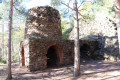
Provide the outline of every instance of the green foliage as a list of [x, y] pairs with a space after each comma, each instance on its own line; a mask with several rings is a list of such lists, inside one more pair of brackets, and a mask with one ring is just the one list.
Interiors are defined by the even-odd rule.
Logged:
[[[16, 62], [19, 61], [19, 50], [20, 44], [19, 46], [20, 41], [23, 41], [24, 36], [24, 32], [25, 26], [23, 26], [24, 24], [23, 22], [21, 25], [17, 26], [13, 26], [12, 40], [12, 51], [11, 56], [12, 62]], [[6, 31], [4, 34], [4, 47], [5, 51], [4, 49], [4, 55], [0, 55], [0, 64], [1, 63], [6, 63], [7, 55], [6, 57], [7, 53], [7, 46], [8, 36], [7, 38], [8, 34]], [[2, 51], [0, 51], [0, 54], [1, 54]], [[1, 35], [0, 33], [0, 37], [1, 39]], [[0, 47], [1, 49], [1, 44]]]
[[68, 39], [70, 31], [71, 32], [73, 28], [73, 22], [69, 22], [65, 20], [63, 21], [61, 21], [62, 33], [63, 34], [62, 38], [64, 39]]
[[96, 0], [96, 5], [95, 3], [94, 8], [97, 12], [102, 11], [109, 17], [112, 19], [116, 18], [115, 17], [114, 9], [113, 2], [114, 4], [114, 0]]
[[24, 24], [19, 26], [14, 26], [12, 37], [12, 62], [15, 62], [19, 60], [19, 54], [20, 42], [23, 41], [24, 37], [24, 31], [25, 27]]
[[105, 4], [104, 1], [106, 0], [96, 0], [97, 5], [102, 6], [106, 5]]
[[[25, 0], [15, 0], [13, 6], [14, 7], [14, 12], [17, 12], [20, 15], [26, 16], [27, 15], [27, 10], [26, 7], [23, 5], [22, 4]], [[26, 1], [27, 1], [27, 0]]]
[[59, 6], [60, 4], [60, 0], [51, 0], [51, 6], [55, 8]]
[[7, 2], [3, 1], [2, 5], [1, 3], [0, 6], [0, 16], [1, 20], [4, 19], [4, 20], [7, 19], [8, 19], [8, 16], [4, 16], [9, 14], [8, 13], [9, 7]]
[[93, 10], [94, 6], [93, 3], [88, 1], [89, 2], [85, 2], [84, 5], [82, 5], [79, 9], [80, 13], [84, 16], [79, 15], [79, 18], [82, 18], [82, 21], [89, 21], [94, 20], [95, 16]]
[[[19, 46], [20, 41], [22, 41], [24, 37], [24, 33], [25, 23], [24, 25], [26, 16], [25, 14], [26, 12], [25, 6], [21, 4], [25, 1], [30, 1], [28, 0], [14, 0], [14, 4], [12, 5], [14, 5], [13, 9], [14, 7], [13, 15], [13, 19], [12, 34], [12, 55], [11, 53], [12, 58], [12, 62], [20, 60], [19, 59], [19, 50], [20, 44]], [[2, 51], [0, 51], [0, 63], [5, 63], [7, 58], [7, 51], [8, 35], [8, 20], [9, 16], [8, 16], [9, 14], [10, 0], [3, 0], [3, 2], [4, 3], [0, 4], [1, 9], [0, 7], [0, 23], [3, 23], [1, 24], [0, 25], [0, 39], [3, 33], [4, 35], [4, 56], [2, 53], [1, 55]], [[4, 25], [4, 33], [1, 32], [1, 26]], [[2, 48], [1, 45], [2, 47], [1, 43], [2, 43], [0, 40], [0, 48]], [[1, 22], [5, 21], [4, 22], [4, 23]]]
[[1, 64], [6, 64], [6, 58], [4, 56], [3, 58], [1, 54], [0, 57], [0, 64], [3, 63]]
[[80, 39], [82, 40], [88, 40], [89, 38], [90, 37], [86, 36], [82, 38]]

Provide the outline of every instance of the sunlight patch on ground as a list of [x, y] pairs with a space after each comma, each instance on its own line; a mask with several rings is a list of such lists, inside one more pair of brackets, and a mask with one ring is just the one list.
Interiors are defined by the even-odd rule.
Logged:
[[92, 73], [96, 71], [86, 71], [83, 73], [87, 74], [88, 73]]
[[88, 79], [84, 79], [87, 80], [101, 80], [101, 78], [86, 78]]
[[[0, 80], [6, 80], [6, 78], [5, 78], [1, 76], [0, 75]], [[1, 79], [1, 77], [2, 77], [2, 78]]]
[[117, 71], [109, 73], [109, 75], [114, 76], [118, 76], [116, 75], [120, 76], [120, 71]]

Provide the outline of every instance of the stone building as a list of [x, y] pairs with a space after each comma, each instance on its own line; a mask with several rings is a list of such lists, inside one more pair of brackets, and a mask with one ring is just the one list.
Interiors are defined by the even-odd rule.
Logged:
[[[22, 44], [21, 45], [21, 54], [20, 52], [21, 64], [23, 66], [27, 66], [29, 69], [31, 71], [44, 69], [48, 67], [60, 66], [64, 65], [73, 64], [74, 60], [74, 42], [71, 40], [66, 40], [62, 39], [61, 21], [59, 12], [51, 7], [47, 7], [41, 6], [43, 7], [35, 7], [29, 10], [28, 12], [29, 14], [26, 21], [25, 36], [25, 38]], [[82, 48], [90, 52], [89, 54], [92, 54], [96, 48], [98, 44], [96, 41], [80, 41], [80, 44]], [[88, 50], [86, 49], [88, 46]]]

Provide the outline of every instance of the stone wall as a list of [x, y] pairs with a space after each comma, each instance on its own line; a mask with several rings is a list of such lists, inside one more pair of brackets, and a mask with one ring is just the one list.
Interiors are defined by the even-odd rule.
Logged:
[[[33, 38], [29, 38], [29, 45], [26, 45], [25, 49], [25, 53], [26, 54], [30, 55], [29, 56], [29, 60], [25, 60], [30, 62], [28, 63], [29, 62], [24, 62], [29, 64], [28, 66], [30, 70], [36, 70], [43, 69], [47, 68], [47, 60], [46, 62], [47, 58], [46, 56], [48, 49], [49, 48], [52, 46], [56, 46], [56, 49], [58, 49], [58, 52], [57, 52], [59, 55], [60, 61], [59, 66], [64, 64], [68, 65], [66, 64], [70, 64], [74, 61], [72, 60], [73, 52], [73, 43], [70, 42], [72, 41], [67, 41], [52, 39], [53, 40], [49, 39], [41, 39], [37, 38], [39, 39]], [[26, 50], [30, 50], [28, 51], [26, 51]], [[26, 59], [28, 59], [27, 57]]]
[[[27, 54], [26, 56], [26, 60], [24, 61], [28, 61], [24, 63], [26, 63], [26, 67], [27, 65], [31, 71], [44, 69], [47, 68], [47, 55], [46, 57], [48, 49], [53, 46], [56, 46], [57, 53], [59, 57], [60, 61], [59, 63], [58, 61], [58, 64], [59, 66], [64, 65], [73, 64], [74, 60], [74, 44], [72, 40], [67, 40], [47, 39], [33, 38], [29, 38], [29, 40], [24, 40], [27, 41], [23, 43], [25, 44], [29, 43], [29, 45], [25, 45], [25, 54]], [[90, 54], [94, 53], [94, 52], [98, 46], [97, 47], [97, 42], [95, 41], [80, 41], [80, 45], [83, 46], [81, 45], [88, 44], [86, 45], [90, 46]], [[29, 54], [29, 59], [28, 57]]]

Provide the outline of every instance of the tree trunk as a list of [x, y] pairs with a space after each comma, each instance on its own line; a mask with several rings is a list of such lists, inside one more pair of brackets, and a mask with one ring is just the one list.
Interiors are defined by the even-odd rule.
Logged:
[[80, 75], [80, 53], [79, 40], [79, 25], [78, 12], [77, 4], [76, 0], [72, 0], [75, 2], [73, 2], [74, 14], [74, 77], [76, 77]]
[[2, 57], [4, 57], [4, 21], [3, 19], [2, 30]]
[[[14, 45], [12, 40], [11, 43], [11, 53], [13, 56], [12, 60], [14, 61], [15, 54], [14, 49]], [[12, 37], [11, 37], [12, 39], [14, 38]]]
[[8, 26], [9, 28], [8, 41], [8, 62], [7, 60], [8, 64], [7, 62], [8, 66], [8, 79], [12, 79], [11, 68], [11, 37], [12, 27], [12, 23], [13, 9], [13, 0], [10, 1], [10, 5], [9, 18], [9, 22]]
[[115, 11], [116, 17], [115, 15], [116, 19], [117, 29], [118, 37], [119, 49], [119, 55], [120, 53], [120, 0], [115, 0], [114, 9], [115, 7]]

